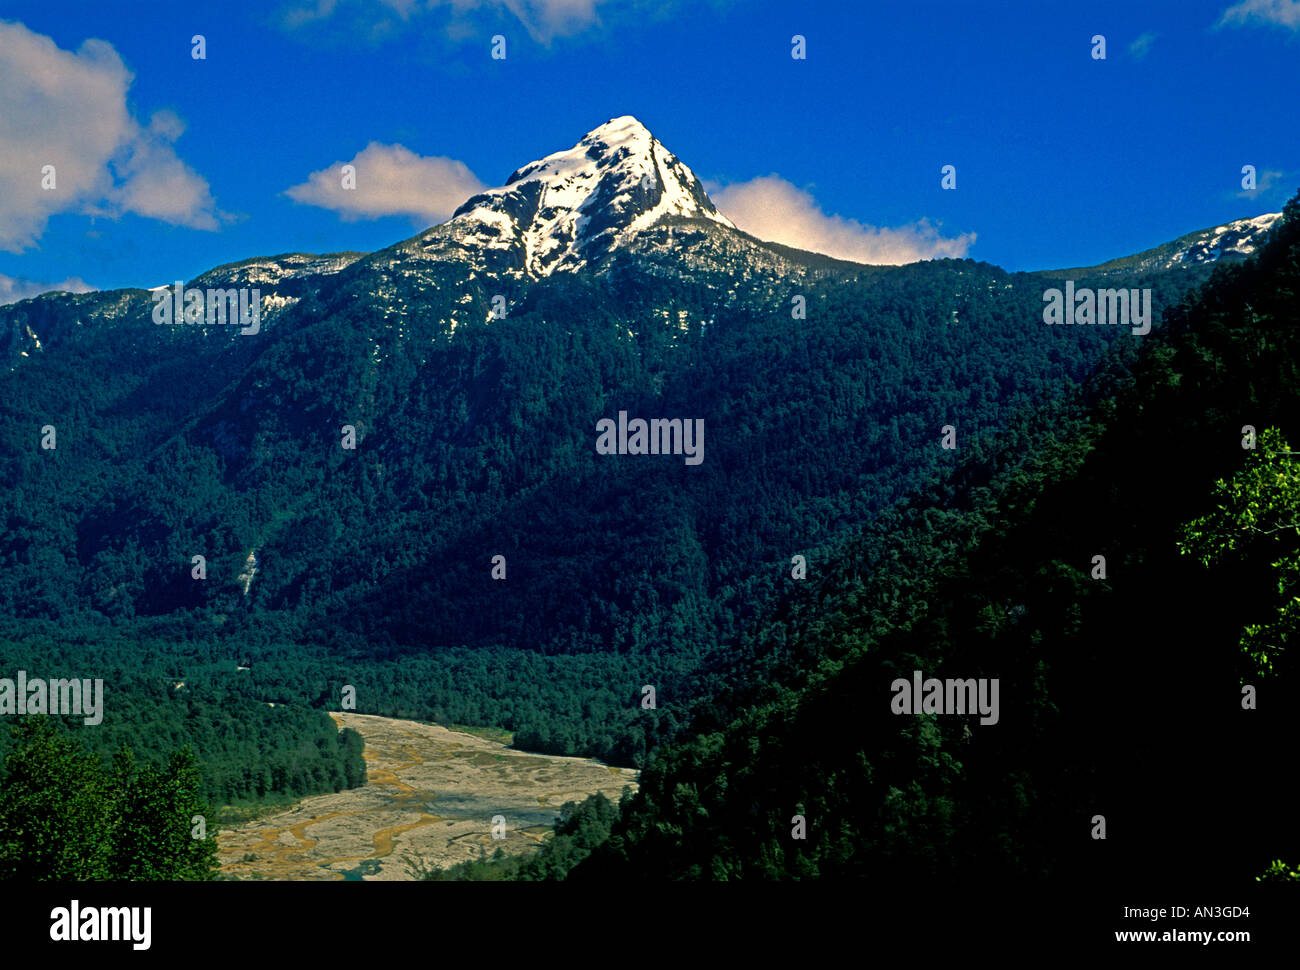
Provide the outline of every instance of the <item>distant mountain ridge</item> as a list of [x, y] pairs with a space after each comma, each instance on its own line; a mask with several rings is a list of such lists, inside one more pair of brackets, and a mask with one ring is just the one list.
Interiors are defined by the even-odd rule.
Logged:
[[1063, 278], [1068, 276], [1091, 277], [1111, 277], [1123, 275], [1142, 276], [1160, 272], [1204, 266], [1222, 261], [1227, 262], [1240, 261], [1255, 253], [1270, 231], [1282, 217], [1282, 212], [1276, 212], [1239, 220], [1189, 233], [1156, 247], [1089, 267], [1039, 271], [1040, 275]]
[[339, 272], [367, 254], [363, 252], [346, 251], [326, 254], [289, 253], [271, 257], [256, 257], [216, 267], [191, 281], [191, 285], [198, 287], [236, 283], [251, 286], [278, 284], [286, 280], [319, 275], [330, 275]]
[[[695, 174], [634, 117], [625, 114], [590, 130], [574, 146], [516, 168], [503, 185], [467, 198], [448, 221], [373, 253], [286, 254], [246, 259], [212, 268], [187, 283], [196, 287], [260, 286], [262, 319], [269, 325], [308, 291], [329, 290], [349, 277], [348, 271], [380, 271], [380, 295], [413, 285], [438, 288], [454, 280], [469, 282], [486, 275], [517, 284], [504, 295], [514, 306], [527, 286], [556, 273], [618, 274], [629, 270], [685, 280], [701, 272], [729, 274], [735, 281], [728, 294], [732, 301], [773, 298], [772, 280], [816, 280], [832, 276], [864, 280], [895, 269], [847, 261], [756, 238], [742, 231], [715, 206]], [[1036, 271], [1039, 276], [1141, 277], [1195, 268], [1198, 283], [1213, 262], [1242, 259], [1253, 252], [1282, 214], [1271, 213], [1193, 232], [1158, 247], [1091, 267]], [[0, 308], [0, 358], [10, 362], [45, 350], [62, 337], [63, 328], [43, 329], [52, 316], [42, 301], [73, 298], [86, 310], [85, 319], [116, 318], [136, 305], [133, 288], [72, 294], [53, 291]], [[454, 309], [444, 320], [448, 334], [468, 321], [465, 312]]]

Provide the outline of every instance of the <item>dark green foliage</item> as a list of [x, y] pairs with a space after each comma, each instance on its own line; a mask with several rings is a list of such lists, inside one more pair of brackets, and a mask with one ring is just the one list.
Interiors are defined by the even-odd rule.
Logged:
[[[153, 326], [145, 293], [41, 299], [0, 310], [0, 319], [51, 334], [41, 353], [1, 377], [0, 611], [16, 619], [0, 638], [0, 662], [18, 659], [7, 644], [41, 635], [57, 644], [130, 643], [113, 657], [154, 653], [174, 681], [200, 678], [213, 656], [256, 657], [250, 700], [324, 707], [346, 682], [358, 687], [359, 711], [504, 726], [527, 748], [634, 764], [691, 718], [691, 709], [733, 681], [734, 646], [778, 606], [794, 552], [810, 556], [814, 575], [844, 536], [928, 480], [952, 458], [936, 446], [943, 423], [958, 422], [962, 449], [977, 449], [1019, 410], [1058, 395], [1088, 372], [1117, 330], [1042, 326], [1041, 279], [966, 260], [869, 269], [803, 254], [807, 276], [739, 282], [721, 269], [674, 275], [668, 266], [616, 265], [606, 278], [555, 277], [506, 295], [515, 302], [507, 319], [483, 323], [489, 295], [457, 265], [433, 263], [418, 280], [364, 260], [328, 280], [288, 281], [299, 302], [256, 337]], [[706, 459], [696, 468], [676, 456], [612, 459], [594, 454], [595, 421], [618, 414], [704, 417]], [[224, 798], [329, 787], [324, 780], [279, 786], [260, 769], [220, 782]], [[650, 714], [637, 707], [642, 684], [655, 684], [661, 707]], [[58, 450], [36, 448], [39, 427], [59, 427]], [[246, 594], [237, 579], [255, 548], [259, 566]], [[808, 297], [808, 319], [790, 319], [793, 289]], [[358, 428], [358, 451], [339, 448], [342, 423]], [[508, 579], [491, 579], [489, 558], [507, 556]], [[207, 557], [208, 579], [190, 578], [194, 554]], [[159, 676], [148, 688], [158, 703], [171, 687]]]
[[[124, 745], [131, 748], [156, 769], [163, 769], [167, 751], [189, 745], [200, 765], [202, 795], [218, 805], [254, 802], [270, 796], [299, 796], [356, 787], [366, 779], [360, 737], [351, 731], [340, 732], [325, 712], [284, 702], [284, 691], [264, 691], [255, 678], [257, 669], [237, 670], [236, 659], [201, 647], [185, 651], [159, 640], [136, 641], [109, 634], [99, 639], [56, 641], [38, 633], [6, 645], [7, 678], [22, 668], [33, 677], [78, 677], [104, 680], [103, 723], [87, 727], [76, 717], [70, 722], [88, 748], [106, 762]], [[9, 748], [8, 732], [0, 732], [0, 757]]]
[[108, 769], [43, 717], [27, 718], [14, 729], [13, 747], [7, 757], [0, 793], [0, 879], [85, 881], [110, 879], [197, 880], [213, 878], [216, 866], [216, 828], [197, 830], [200, 821], [206, 824], [212, 817], [201, 799], [199, 772], [193, 753], [185, 748], [172, 754], [163, 770], [137, 764], [131, 751], [123, 747]]
[[[1259, 259], [1219, 269], [1204, 292], [1168, 313], [1171, 333], [1151, 338], [1138, 362], [1115, 359], [1090, 382], [1073, 409], [1040, 412], [1036, 434], [1004, 437], [1001, 446], [874, 525], [827, 564], [832, 578], [811, 590], [816, 610], [791, 600], [789, 620], [760, 634], [753, 656], [774, 656], [775, 687], [744, 679], [726, 702], [730, 714], [696, 723], [700, 737], [655, 753], [610, 841], [576, 869], [574, 877], [787, 878], [858, 876], [894, 886], [934, 878], [946, 884], [1044, 876], [1124, 885], [1147, 874], [1244, 882], [1297, 847], [1287, 757], [1297, 741], [1295, 660], [1277, 674], [1267, 706], [1243, 713], [1237, 685], [1255, 669], [1237, 645], [1244, 624], [1276, 606], [1275, 550], [1256, 551], [1208, 574], [1178, 555], [1183, 524], [1212, 510], [1213, 483], [1242, 467], [1241, 427], [1280, 427], [1292, 440], [1300, 429], [1299, 334], [1295, 297], [1300, 279], [1300, 203], [1297, 199]], [[898, 717], [888, 712], [890, 682], [917, 669], [936, 677], [1000, 677], [1003, 720], [986, 728], [964, 717]], [[1104, 850], [1087, 835], [1094, 811], [1112, 823]], [[791, 817], [798, 812], [808, 819], [808, 839], [791, 839]], [[1091, 578], [1092, 555], [1108, 558], [1107, 579]], [[874, 574], [851, 582], [861, 562]]]

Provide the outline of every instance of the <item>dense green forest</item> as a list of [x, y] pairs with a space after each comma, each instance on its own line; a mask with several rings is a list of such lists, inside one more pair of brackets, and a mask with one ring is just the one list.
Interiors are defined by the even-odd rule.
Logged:
[[[902, 881], [937, 877], [958, 882], [1045, 875], [1112, 884], [1144, 875], [1245, 880], [1297, 855], [1290, 752], [1296, 738], [1295, 558], [1300, 549], [1295, 457], [1286, 443], [1300, 436], [1296, 295], [1300, 287], [1300, 202], [1297, 198], [1257, 260], [1219, 268], [1206, 288], [1165, 315], [1166, 325], [1135, 362], [1112, 361], [1081, 389], [1078, 408], [1041, 416], [1037, 443], [1009, 434], [997, 453], [919, 498], [894, 521], [884, 518], [837, 557], [838, 569], [794, 637], [807, 681], [791, 689], [788, 679], [735, 691], [726, 725], [692, 725], [694, 739], [656, 753], [610, 838], [572, 876], [642, 875], [716, 878], [868, 875]], [[1005, 710], [996, 728], [964, 718], [894, 718], [885, 703], [891, 679], [910, 670], [1001, 678]], [[877, 562], [883, 528], [892, 563], [858, 583], [844, 581], [858, 561]], [[1110, 822], [1106, 843], [1087, 837], [1096, 812]], [[790, 838], [795, 814], [807, 819], [807, 839]], [[1242, 685], [1258, 690], [1258, 709], [1246, 709]], [[1093, 578], [1098, 553], [1107, 559], [1106, 579]], [[767, 642], [788, 642], [791, 632], [774, 630]]]
[[[160, 766], [170, 751], [189, 745], [201, 766], [201, 794], [217, 805], [257, 804], [268, 796], [298, 796], [358, 786], [366, 780], [361, 740], [354, 730], [339, 731], [327, 714], [304, 705], [262, 700], [248, 670], [238, 670], [236, 661], [219, 651], [182, 651], [121, 636], [92, 643], [44, 635], [6, 642], [5, 657], [11, 679], [14, 669], [26, 670], [35, 678], [74, 677], [104, 680], [103, 721], [88, 727], [81, 718], [51, 719], [65, 723], [65, 733], [107, 762], [123, 745], [135, 751], [142, 760]], [[10, 749], [9, 730], [0, 731], [0, 758]]]
[[[1300, 590], [1300, 469], [1289, 443], [1300, 429], [1295, 299], [1300, 281], [1300, 196], [1257, 260], [1218, 269], [1204, 290], [1177, 305], [1138, 355], [1118, 351], [1068, 399], [1041, 410], [831, 552], [819, 579], [791, 585], [779, 611], [744, 644], [748, 673], [701, 708], [679, 742], [656, 750], [611, 827], [608, 804], [569, 811], [551, 842], [530, 859], [486, 859], [430, 875], [440, 879], [813, 878], [866, 877], [898, 886], [936, 879], [951, 887], [1053, 875], [1077, 885], [1124, 885], [1156, 874], [1201, 885], [1294, 880], [1300, 847], [1293, 821], [1297, 614]], [[1000, 677], [1005, 709], [997, 726], [980, 725], [976, 717], [896, 717], [888, 707], [888, 685], [916, 668], [937, 676]], [[1088, 836], [1098, 813], [1109, 823], [1105, 842]], [[1106, 556], [1106, 577], [1097, 576], [1094, 555]]]
[[193, 752], [186, 747], [173, 753], [161, 769], [139, 764], [130, 750], [122, 747], [108, 766], [67, 737], [45, 718], [26, 718], [13, 729], [14, 744], [5, 760], [4, 782], [0, 789], [0, 880], [187, 880], [212, 878], [216, 869], [215, 825], [208, 831], [211, 812], [200, 796], [199, 768]]
[[[164, 722], [211, 690], [245, 705], [248, 737], [273, 739], [258, 769], [185, 711], [214, 797], [236, 799], [267, 793], [328, 789], [342, 767], [297, 768], [302, 756], [270, 753], [319, 741], [326, 722], [300, 711], [252, 711], [257, 703], [325, 708], [350, 683], [361, 711], [506, 728], [521, 747], [639, 766], [653, 747], [677, 735], [693, 709], [739, 678], [736, 646], [782, 602], [794, 554], [806, 557], [813, 578], [845, 535], [946, 469], [954, 455], [934, 447], [944, 424], [956, 424], [963, 455], [1082, 379], [1122, 331], [1041, 326], [1042, 279], [963, 259], [875, 269], [800, 253], [799, 276], [739, 283], [725, 272], [672, 273], [673, 250], [663, 266], [617, 265], [604, 277], [552, 277], [516, 293], [507, 319], [446, 329], [463, 298], [485, 307], [488, 284], [465, 284], [461, 266], [436, 263], [415, 280], [362, 259], [329, 282], [289, 278], [276, 294], [299, 301], [268, 327], [266, 343], [149, 326], [147, 294], [60, 295], [5, 309], [13, 324], [47, 334], [46, 351], [0, 377], [0, 479], [9, 485], [0, 528], [0, 661], [88, 656], [139, 677], [109, 686], [111, 696], [149, 697]], [[705, 417], [707, 460], [691, 468], [675, 457], [603, 462], [592, 449], [594, 421], [619, 411]], [[1157, 306], [1181, 293], [1195, 275], [1183, 270], [1157, 279]], [[358, 427], [357, 452], [339, 448], [342, 423]], [[645, 684], [657, 687], [658, 709], [644, 712], [638, 702]], [[46, 423], [59, 429], [55, 450], [35, 446]], [[806, 319], [791, 317], [792, 290], [807, 298]], [[492, 556], [506, 556], [507, 579], [492, 579]], [[206, 556], [206, 579], [194, 580], [193, 555]], [[255, 550], [256, 572], [240, 581]]]

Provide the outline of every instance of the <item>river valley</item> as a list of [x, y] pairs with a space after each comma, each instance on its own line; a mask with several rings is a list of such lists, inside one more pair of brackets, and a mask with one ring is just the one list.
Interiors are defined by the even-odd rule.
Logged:
[[[562, 805], [599, 791], [616, 803], [624, 787], [636, 788], [637, 772], [588, 759], [534, 754], [511, 749], [499, 742], [419, 722], [347, 712], [330, 714], [338, 725], [358, 731], [364, 738], [368, 781], [360, 788], [305, 798], [290, 808], [219, 832], [220, 869], [225, 878], [285, 880], [408, 880], [417, 866], [448, 866], [500, 848], [508, 853], [531, 852], [550, 831]], [[505, 817], [504, 838], [493, 838], [493, 817]]]

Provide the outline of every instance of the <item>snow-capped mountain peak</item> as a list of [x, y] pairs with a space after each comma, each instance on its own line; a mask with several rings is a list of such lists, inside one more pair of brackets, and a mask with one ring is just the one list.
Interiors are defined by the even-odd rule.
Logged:
[[588, 132], [573, 148], [546, 156], [515, 171], [503, 186], [485, 191], [465, 201], [446, 226], [461, 245], [477, 244], [487, 249], [515, 249], [526, 275], [538, 278], [559, 270], [576, 271], [667, 216], [708, 220], [735, 229], [734, 225], [716, 209], [691, 169], [670, 153], [635, 117], [622, 115]]

